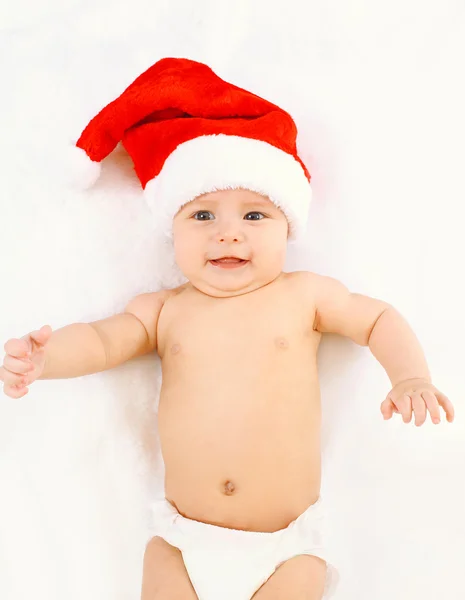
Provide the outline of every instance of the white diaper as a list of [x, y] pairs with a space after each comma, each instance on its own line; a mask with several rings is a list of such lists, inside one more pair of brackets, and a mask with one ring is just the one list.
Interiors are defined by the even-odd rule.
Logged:
[[167, 542], [181, 551], [186, 568], [193, 586], [200, 600], [250, 600], [253, 595], [271, 576], [280, 564], [298, 555], [313, 555], [327, 562], [327, 573], [324, 599], [329, 598], [333, 593], [339, 578], [338, 572], [329, 559], [325, 544], [324, 524], [326, 515], [320, 497], [318, 501], [312, 505], [286, 528], [275, 532], [253, 532], [226, 528], [208, 524], [183, 517], [164, 497], [152, 505], [153, 519], [151, 534], [162, 538]]

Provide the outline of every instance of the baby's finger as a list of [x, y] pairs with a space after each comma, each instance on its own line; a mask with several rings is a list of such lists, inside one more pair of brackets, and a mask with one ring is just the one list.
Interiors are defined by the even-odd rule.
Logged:
[[16, 386], [5, 386], [4, 389], [4, 393], [8, 396], [14, 399], [18, 399], [24, 396], [28, 393], [29, 389], [27, 387], [23, 386], [20, 387]]
[[381, 404], [380, 409], [384, 419], [387, 420], [391, 418], [392, 418], [394, 410], [394, 405], [390, 397], [388, 396]]
[[421, 394], [423, 399], [430, 414], [432, 422], [436, 424], [440, 423], [440, 410], [438, 401], [434, 393], [430, 391], [425, 391]]
[[6, 386], [10, 386], [15, 385], [26, 383], [27, 375], [20, 374], [14, 373], [2, 367], [2, 380]]
[[435, 395], [437, 395], [437, 399], [440, 406], [442, 407], [446, 414], [447, 422], [453, 422], [455, 415], [455, 411], [453, 405], [447, 396], [439, 392]]
[[419, 426], [423, 425], [426, 420], [427, 414], [426, 405], [424, 401], [420, 392], [415, 392], [412, 397], [412, 405], [415, 417], [415, 425]]
[[28, 359], [20, 359], [7, 355], [4, 359], [3, 364], [4, 368], [14, 373], [19, 374], [23, 374], [28, 373], [34, 369], [33, 363]]
[[[49, 339], [52, 332], [50, 325], [46, 325], [37, 330], [32, 332], [28, 334], [33, 342], [39, 349], [42, 348]], [[24, 336], [23, 340], [24, 339], [28, 336]]]
[[26, 357], [28, 352], [32, 351], [32, 345], [23, 338], [19, 339], [14, 338], [7, 341], [4, 346], [5, 353], [17, 358], [22, 358]]
[[400, 399], [396, 401], [396, 405], [398, 409], [402, 416], [404, 423], [410, 423], [412, 418], [412, 401], [410, 395], [404, 394]]

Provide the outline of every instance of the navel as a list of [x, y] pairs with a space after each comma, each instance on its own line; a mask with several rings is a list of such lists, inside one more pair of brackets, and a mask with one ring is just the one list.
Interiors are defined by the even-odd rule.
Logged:
[[181, 350], [181, 345], [178, 343], [176, 343], [171, 346], [171, 354], [176, 355], [174, 354], [178, 354]]
[[232, 495], [235, 491], [235, 484], [228, 480], [224, 483], [224, 487], [223, 490], [226, 495]]
[[275, 343], [278, 348], [282, 349], [286, 349], [289, 347], [289, 343], [287, 339], [283, 337], [277, 337], [279, 338], [275, 338]]

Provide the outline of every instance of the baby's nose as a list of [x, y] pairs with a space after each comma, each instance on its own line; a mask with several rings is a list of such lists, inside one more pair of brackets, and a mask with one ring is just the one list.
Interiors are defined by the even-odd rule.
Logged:
[[217, 239], [218, 239], [218, 242], [223, 243], [230, 243], [239, 242], [240, 240], [240, 236], [238, 235], [233, 235], [225, 234], [223, 235], [219, 235]]
[[234, 228], [234, 229], [223, 230], [219, 232], [216, 237], [219, 243], [231, 243], [243, 241], [243, 236], [242, 232], [238, 229]]

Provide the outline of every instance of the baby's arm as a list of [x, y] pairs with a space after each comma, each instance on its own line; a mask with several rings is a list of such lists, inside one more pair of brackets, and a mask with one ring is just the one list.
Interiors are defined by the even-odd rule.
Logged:
[[73, 323], [53, 332], [45, 347], [45, 367], [39, 379], [52, 379], [78, 377], [111, 369], [131, 359], [155, 350], [157, 346], [156, 331], [159, 313], [163, 304], [164, 293], [143, 293], [130, 301], [122, 313], [100, 320], [88, 323]]
[[363, 295], [350, 293], [344, 285], [332, 278], [308, 274], [308, 284], [315, 302], [315, 312], [314, 329], [320, 332], [336, 333], [348, 337], [360, 345], [369, 347], [374, 356], [384, 368], [392, 384], [392, 389], [380, 407], [385, 418], [391, 418], [393, 412], [400, 412], [405, 422], [410, 422], [414, 410], [416, 424], [421, 425], [426, 418], [426, 408], [430, 412], [433, 422], [440, 422], [439, 405], [446, 411], [447, 419], [451, 422], [454, 417], [454, 409], [449, 399], [432, 385], [431, 378], [424, 352], [415, 334], [401, 314], [391, 305], [380, 300]]
[[334, 279], [311, 274], [314, 279], [315, 311], [314, 329], [323, 333], [336, 333], [351, 339], [359, 345], [368, 346], [375, 357], [385, 369], [393, 386], [407, 379], [423, 379], [430, 380], [430, 374], [424, 353], [415, 334], [401, 314], [391, 305], [383, 301], [368, 296], [352, 293], [341, 283]]
[[157, 349], [157, 340], [156, 335], [159, 313], [169, 292], [163, 292], [141, 294], [130, 301], [123, 313], [90, 323], [74, 323], [52, 332], [50, 326], [45, 326], [18, 339], [14, 338], [7, 341], [4, 346], [6, 354], [0, 369], [0, 379], [4, 384], [3, 389], [5, 394], [13, 398], [20, 398], [29, 392], [27, 387], [37, 379], [52, 379], [78, 377], [110, 369], [117, 366], [130, 359]]

